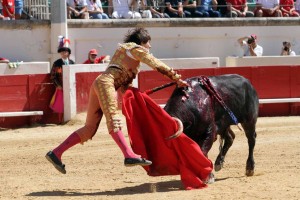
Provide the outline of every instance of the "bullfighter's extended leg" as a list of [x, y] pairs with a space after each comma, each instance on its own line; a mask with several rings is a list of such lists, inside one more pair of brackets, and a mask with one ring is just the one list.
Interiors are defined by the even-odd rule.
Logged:
[[49, 151], [46, 155], [47, 160], [52, 163], [57, 170], [64, 174], [66, 173], [65, 166], [61, 161], [61, 157], [62, 155], [66, 150], [79, 143], [82, 143], [90, 139], [95, 135], [96, 131], [97, 130], [101, 119], [103, 115], [101, 110], [100, 107], [97, 96], [94, 90], [94, 88], [91, 88], [90, 90], [87, 114], [85, 126], [72, 133], [70, 136], [57, 147], [52, 151]]
[[140, 158], [140, 155], [135, 154], [132, 150], [127, 144], [123, 133], [121, 129], [121, 120], [117, 112], [117, 100], [116, 98], [117, 94], [115, 89], [113, 76], [110, 74], [103, 74], [95, 80], [94, 87], [96, 88], [97, 94], [99, 101], [100, 106], [106, 118], [108, 131], [121, 150], [125, 158], [124, 162], [125, 166], [141, 165], [144, 166], [152, 164], [152, 162], [142, 158]]

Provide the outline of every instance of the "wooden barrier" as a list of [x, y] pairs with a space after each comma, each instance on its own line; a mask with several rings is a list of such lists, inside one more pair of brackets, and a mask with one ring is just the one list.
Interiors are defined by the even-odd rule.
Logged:
[[[216, 68], [194, 69], [186, 69], [178, 70], [181, 75], [185, 78], [202, 75], [211, 76], [209, 75], [232, 74], [239, 74], [249, 79], [257, 91], [260, 99], [260, 116], [277, 116], [300, 115], [300, 104], [299, 100], [300, 96], [300, 66], [261, 66], [259, 67], [238, 67], [230, 68], [224, 67]], [[144, 91], [167, 83], [169, 80], [153, 71], [144, 71], [139, 73], [139, 87], [141, 91]], [[151, 97], [159, 104], [165, 104], [175, 87], [171, 87], [152, 94]]]
[[29, 75], [12, 75], [0, 76], [0, 127], [7, 128], [13, 128], [18, 127], [37, 122], [38, 123], [58, 123], [58, 115], [52, 111], [49, 107], [50, 100], [55, 90], [55, 86], [51, 83], [49, 74], [34, 74]]

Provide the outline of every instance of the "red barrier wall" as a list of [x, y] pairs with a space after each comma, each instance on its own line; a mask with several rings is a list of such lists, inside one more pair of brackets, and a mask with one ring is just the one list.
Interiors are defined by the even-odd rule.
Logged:
[[[87, 72], [85, 73], [77, 73], [76, 76], [76, 105], [77, 113], [84, 112], [87, 110], [88, 99], [91, 85], [97, 76], [101, 74], [102, 73], [96, 72]], [[119, 108], [121, 108], [121, 102], [122, 94], [118, 91], [119, 104]]]
[[[191, 69], [177, 70], [183, 76], [181, 77], [186, 78], [194, 76], [205, 75], [235, 74], [239, 74], [249, 79], [257, 91], [260, 99], [269, 98], [300, 98], [300, 66], [261, 66], [259, 67], [233, 67], [209, 68]], [[278, 103], [274, 104], [260, 104], [260, 116], [277, 116], [300, 115], [300, 103]], [[164, 84], [171, 81], [154, 71], [144, 71], [139, 73], [139, 87], [141, 91], [144, 91]], [[164, 89], [153, 94], [151, 96], [157, 103], [164, 104], [170, 96], [174, 88], [175, 87]]]
[[[39, 74], [37, 75], [22, 75], [0, 76], [0, 112], [19, 111], [33, 111], [35, 110], [44, 111], [44, 116], [20, 117], [0, 117], [0, 127], [9, 128], [22, 126], [33, 122], [44, 123], [58, 123], [58, 119], [57, 114], [53, 113], [49, 107], [49, 103], [55, 89], [50, 80], [49, 74]], [[300, 98], [300, 66], [269, 66], [263, 67], [250, 67], [212, 68], [192, 69], [178, 70], [181, 75], [185, 78], [202, 75], [211, 75], [230, 74], [234, 73], [239, 74], [249, 79], [257, 90], [260, 99], [267, 98]], [[82, 112], [86, 111], [90, 87], [95, 78], [99, 75], [98, 71], [93, 73], [76, 73], [76, 89], [77, 111]], [[278, 103], [274, 104], [260, 104], [260, 116], [277, 116], [300, 115], [300, 103]], [[165, 84], [171, 81], [156, 71], [142, 71], [139, 75], [139, 80], [138, 82], [140, 90], [143, 91]], [[163, 104], [166, 102], [175, 86], [158, 91], [150, 96], [158, 103]]]
[[11, 117], [0, 117], [0, 127], [7, 128], [23, 126], [34, 122], [41, 123], [58, 123], [57, 114], [53, 113], [49, 107], [49, 103], [52, 96], [55, 90], [55, 88], [51, 82], [49, 74], [41, 74], [37, 75], [16, 75], [0, 76], [0, 112], [25, 111], [43, 111], [45, 115], [41, 116], [33, 116]]

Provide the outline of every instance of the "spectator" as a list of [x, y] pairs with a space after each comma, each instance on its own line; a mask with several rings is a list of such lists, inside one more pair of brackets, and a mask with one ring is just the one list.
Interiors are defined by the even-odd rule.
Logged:
[[9, 63], [10, 61], [8, 59], [1, 57], [0, 58], [0, 63]]
[[200, 11], [203, 15], [203, 17], [221, 17], [221, 13], [217, 10], [218, 3], [217, 0], [199, 0], [198, 7], [198, 11]]
[[14, 0], [15, 4], [15, 19], [21, 19], [23, 10], [23, 6], [24, 0]]
[[299, 14], [296, 10], [294, 4], [294, 0], [280, 0], [280, 7], [283, 17], [299, 17]]
[[150, 9], [150, 0], [148, 3], [147, 0], [141, 0], [140, 3], [140, 11], [142, 18], [152, 18], [152, 13]]
[[4, 19], [11, 20], [15, 19], [15, 5], [14, 0], [2, 0], [3, 13]]
[[88, 59], [82, 64], [90, 64], [105, 63], [110, 61], [110, 56], [108, 55], [104, 55], [97, 58], [98, 53], [96, 49], [91, 49], [88, 54]]
[[227, 4], [227, 17], [254, 17], [254, 13], [253, 12], [248, 10], [247, 0], [226, 0]]
[[89, 14], [87, 10], [87, 4], [86, 0], [66, 0], [67, 8], [67, 18], [70, 19], [89, 19]]
[[298, 13], [299, 15], [300, 13], [300, 0], [296, 0], [295, 5], [294, 3], [295, 9]]
[[219, 11], [221, 15], [221, 17], [226, 17], [227, 11], [227, 5], [226, 0], [216, 0], [217, 2], [217, 11]]
[[165, 13], [166, 13], [172, 18], [184, 18], [185, 16], [184, 11], [183, 13], [183, 9], [182, 0], [165, 0], [165, 6], [166, 4]]
[[282, 17], [282, 13], [280, 9], [279, 2], [279, 0], [257, 0], [256, 7], [254, 12], [256, 17]]
[[283, 42], [283, 46], [281, 52], [281, 54], [279, 55], [284, 56], [296, 56], [296, 54], [293, 50], [292, 52], [291, 45], [291, 43], [286, 41]]
[[[59, 52], [61, 58], [57, 60], [53, 63], [52, 68], [50, 74], [50, 78], [56, 88], [56, 90], [54, 95], [59, 93], [62, 94], [63, 92], [63, 78], [62, 74], [63, 70], [62, 69], [63, 65], [66, 65], [75, 64], [75, 62], [69, 58], [70, 54], [71, 54], [71, 50], [68, 46], [69, 42], [70, 41], [62, 36], [59, 36], [59, 41], [58, 54]], [[59, 120], [59, 124], [63, 122], [63, 99], [59, 99], [54, 103], [56, 104], [51, 104], [54, 102], [51, 102], [50, 107], [54, 112], [58, 113]], [[59, 96], [62, 98], [62, 95]]]
[[[134, 16], [134, 13], [131, 11], [130, 10], [129, 5], [127, 0], [109, 0], [109, 4], [108, 11], [109, 16], [114, 19], [128, 19], [142, 17], [140, 16]], [[139, 12], [138, 14], [140, 15]]]
[[2, 0], [0, 0], [0, 20], [3, 20], [4, 18], [4, 16], [2, 14], [3, 7], [2, 6]]
[[87, 10], [89, 14], [89, 18], [92, 19], [108, 19], [108, 15], [103, 11], [102, 4], [100, 0], [89, 0], [87, 3]]
[[259, 45], [257, 43], [257, 36], [254, 34], [252, 34], [252, 35], [244, 37], [238, 39], [238, 41], [241, 47], [243, 48], [244, 52], [244, 56], [262, 56], [263, 54], [263, 48]]
[[191, 17], [195, 18], [193, 17], [203, 17], [203, 13], [199, 12], [197, 8], [197, 4], [196, 0], [184, 0], [183, 3], [183, 8], [185, 16], [189, 18]]
[[170, 18], [170, 16], [168, 14], [164, 13], [164, 0], [142, 0], [143, 9], [148, 10], [150, 10], [151, 14], [153, 18]]
[[129, 0], [130, 4], [129, 3], [129, 7], [131, 11], [133, 16], [131, 17], [137, 19], [141, 19], [142, 17], [140, 11], [140, 1], [138, 0]]

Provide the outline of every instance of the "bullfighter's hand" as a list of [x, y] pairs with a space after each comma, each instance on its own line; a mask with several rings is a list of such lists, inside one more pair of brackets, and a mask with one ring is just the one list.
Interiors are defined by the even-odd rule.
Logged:
[[181, 79], [180, 78], [177, 82], [177, 86], [180, 88], [183, 87], [187, 87], [190, 85], [185, 81], [184, 81]]

